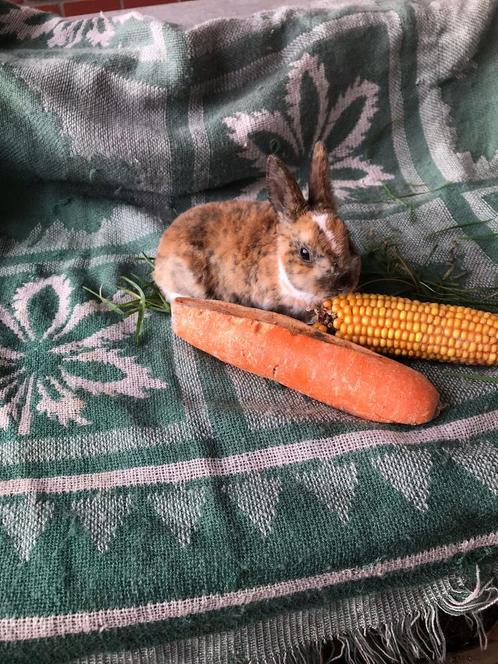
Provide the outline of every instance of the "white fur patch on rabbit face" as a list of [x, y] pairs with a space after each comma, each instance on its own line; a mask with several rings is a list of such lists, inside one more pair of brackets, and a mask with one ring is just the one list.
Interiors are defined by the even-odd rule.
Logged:
[[337, 242], [335, 237], [331, 230], [327, 226], [327, 222], [330, 216], [325, 213], [313, 213], [313, 217], [319, 227], [325, 235], [330, 245], [333, 250], [337, 250]]
[[303, 305], [311, 305], [316, 302], [316, 294], [310, 293], [296, 288], [290, 281], [280, 258], [278, 258], [278, 274], [281, 296], [291, 298], [303, 303]]

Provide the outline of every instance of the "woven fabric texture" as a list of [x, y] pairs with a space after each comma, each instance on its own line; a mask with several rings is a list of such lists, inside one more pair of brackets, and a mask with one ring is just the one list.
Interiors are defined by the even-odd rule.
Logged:
[[[173, 338], [167, 315], [150, 315], [142, 344], [135, 344], [133, 319], [123, 320], [91, 299], [82, 287], [115, 289], [119, 276], [142, 268], [135, 257], [154, 252], [163, 229], [180, 212], [197, 203], [239, 197], [264, 199], [264, 164], [269, 152], [282, 156], [304, 187], [310, 148], [318, 137], [326, 142], [340, 211], [362, 253], [374, 242], [393, 237], [405, 257], [414, 264], [442, 267], [457, 254], [472, 286], [491, 286], [498, 276], [498, 1], [340, 0], [305, 10], [283, 9], [246, 18], [217, 20], [186, 31], [136, 13], [74, 21], [0, 2], [0, 661], [8, 664], [89, 662], [273, 662], [290, 650], [339, 635], [398, 621], [467, 597], [468, 605], [495, 583], [498, 537], [498, 400], [496, 383], [468, 379], [468, 368], [425, 362], [411, 363], [434, 382], [448, 407], [431, 425], [413, 428], [372, 424], [326, 407], [275, 384], [227, 366]], [[388, 192], [415, 193], [409, 204]], [[496, 381], [496, 369], [471, 370]]]

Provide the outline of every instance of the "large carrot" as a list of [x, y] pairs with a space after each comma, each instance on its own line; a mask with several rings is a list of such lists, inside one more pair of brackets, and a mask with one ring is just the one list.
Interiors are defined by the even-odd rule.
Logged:
[[369, 420], [414, 425], [427, 422], [439, 413], [439, 395], [431, 383], [422, 375], [411, 368], [347, 341], [327, 335], [291, 318], [273, 313], [217, 301], [177, 298], [172, 305], [172, 323], [174, 333], [192, 345], [236, 367], [273, 380], [331, 406]]

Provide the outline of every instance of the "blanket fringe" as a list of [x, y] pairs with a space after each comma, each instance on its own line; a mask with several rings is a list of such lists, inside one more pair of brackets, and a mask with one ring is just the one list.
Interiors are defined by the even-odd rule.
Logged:
[[487, 648], [487, 638], [482, 618], [482, 612], [498, 602], [498, 587], [491, 581], [483, 585], [480, 578], [480, 572], [477, 567], [475, 588], [471, 591], [467, 588], [454, 588], [450, 597], [440, 598], [434, 604], [415, 611], [398, 622], [379, 625], [375, 628], [360, 629], [347, 633], [334, 636], [333, 641], [314, 644], [298, 648], [269, 660], [264, 664], [327, 664], [340, 661], [349, 664], [421, 664], [421, 662], [433, 662], [442, 663], [446, 660], [447, 652], [446, 638], [440, 620], [442, 613], [451, 616], [463, 616], [478, 639], [482, 649]]

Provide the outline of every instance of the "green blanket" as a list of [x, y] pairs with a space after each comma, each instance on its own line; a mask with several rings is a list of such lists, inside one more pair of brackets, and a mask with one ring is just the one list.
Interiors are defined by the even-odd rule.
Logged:
[[227, 366], [173, 338], [167, 315], [151, 314], [141, 345], [134, 342], [134, 318], [123, 319], [91, 299], [82, 286], [114, 292], [120, 275], [143, 269], [136, 256], [153, 254], [162, 230], [178, 213], [199, 202], [237, 197], [264, 198], [263, 172], [266, 154], [277, 153], [292, 167], [303, 185], [311, 146], [319, 137], [326, 142], [341, 212], [363, 253], [377, 240], [392, 238], [412, 266], [442, 267], [458, 255], [471, 287], [492, 286], [498, 273], [498, 0], [336, 1], [307, 10], [280, 10], [240, 20], [222, 19], [185, 31], [135, 13], [73, 21], [3, 3], [0, 8], [0, 556], [0, 662], [5, 663], [89, 664], [285, 662], [317, 653], [320, 642], [333, 642], [350, 663], [415, 662], [419, 658], [445, 656], [440, 615], [463, 614], [479, 623], [479, 612], [497, 600], [498, 526], [498, 421], [497, 372], [418, 361], [411, 363], [435, 383], [448, 407], [432, 424], [422, 427], [380, 426], [340, 413], [275, 384]]

